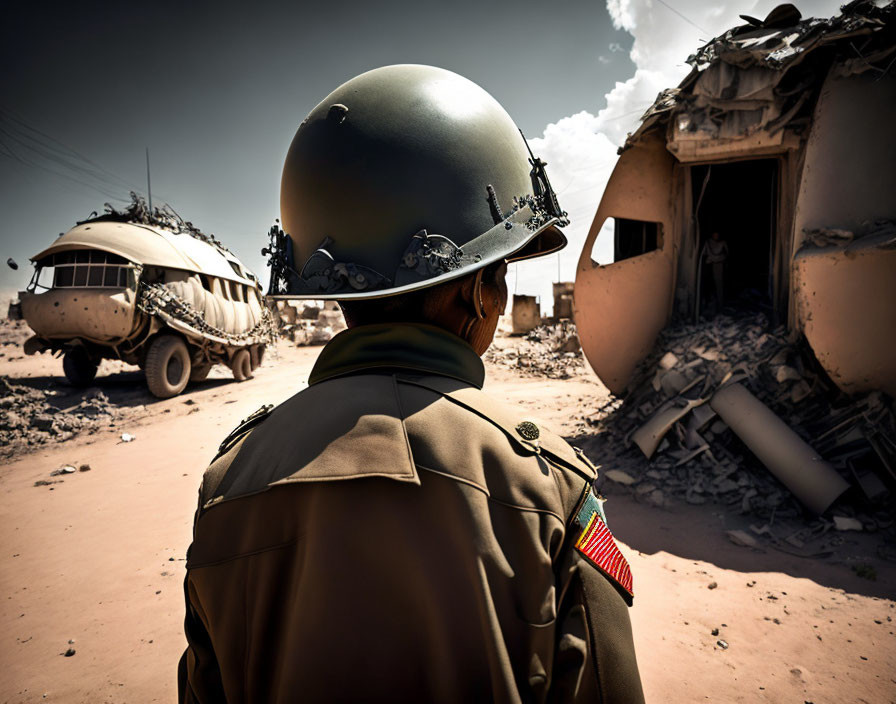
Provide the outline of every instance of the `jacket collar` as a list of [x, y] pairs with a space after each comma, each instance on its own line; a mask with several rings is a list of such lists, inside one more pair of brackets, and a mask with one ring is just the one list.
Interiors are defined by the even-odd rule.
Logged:
[[405, 370], [454, 378], [481, 389], [484, 382], [485, 372], [482, 360], [463, 339], [440, 328], [428, 325], [399, 323], [364, 325], [346, 330], [338, 334], [324, 347], [309, 376], [309, 386], [339, 376], [362, 373], [374, 369]]

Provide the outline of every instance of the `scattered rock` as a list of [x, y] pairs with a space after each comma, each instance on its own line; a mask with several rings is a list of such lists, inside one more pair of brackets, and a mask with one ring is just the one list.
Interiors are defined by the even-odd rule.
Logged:
[[611, 481], [615, 482], [615, 483], [627, 486], [634, 484], [636, 480], [629, 474], [621, 470], [612, 469], [604, 472], [604, 476]]
[[[51, 442], [64, 441], [82, 432], [90, 432], [106, 425], [119, 414], [119, 410], [113, 406], [102, 392], [95, 390], [84, 392], [80, 403], [62, 410], [53, 403], [58, 393], [51, 388], [40, 389], [18, 383], [7, 377], [0, 377], [0, 458], [4, 459]], [[0, 345], [21, 344], [17, 334], [10, 334], [10, 321], [5, 321], [0, 327]], [[27, 336], [28, 327], [24, 326], [23, 333]]]
[[89, 464], [85, 463], [80, 465], [78, 469], [80, 473], [81, 472], [84, 472], [91, 471], [91, 467]]
[[726, 650], [730, 647], [727, 641], [720, 639], [718, 639], [716, 645], [719, 647], [724, 650]]
[[717, 628], [713, 628], [710, 635], [717, 636], [719, 635], [719, 629]]
[[50, 416], [41, 414], [31, 417], [30, 426], [35, 429], [41, 431], [53, 431], [54, 419]]
[[651, 491], [647, 498], [648, 503], [658, 508], [665, 507], [667, 503], [665, 496], [662, 490], [656, 489]]
[[75, 655], [77, 651], [73, 648], [68, 648], [64, 653], [65, 658], [66, 657], [71, 657]]
[[708, 590], [709, 589], [712, 590], [717, 588], [718, 586], [716, 582], [714, 581], [707, 585]]
[[543, 324], [529, 331], [519, 344], [505, 348], [495, 345], [490, 346], [484, 357], [485, 361], [515, 370], [523, 376], [565, 379], [585, 373], [584, 359], [578, 341], [575, 325], [571, 320], [563, 319], [558, 322]]
[[744, 531], [740, 530], [727, 530], [726, 534], [728, 538], [733, 544], [744, 547], [755, 548], [759, 548], [759, 545], [755, 538]]
[[834, 525], [837, 531], [863, 531], [863, 526], [862, 522], [855, 518], [840, 516], [833, 516]]
[[659, 360], [658, 364], [661, 369], [667, 370], [671, 369], [677, 365], [679, 360], [677, 356], [672, 352], [668, 352]]
[[782, 365], [776, 368], [775, 375], [776, 381], [780, 384], [789, 381], [802, 381], [802, 377], [796, 369], [786, 365]]
[[133, 441], [137, 438], [133, 435], [129, 433], [125, 432], [120, 435], [120, 442], [124, 443], [128, 443]]

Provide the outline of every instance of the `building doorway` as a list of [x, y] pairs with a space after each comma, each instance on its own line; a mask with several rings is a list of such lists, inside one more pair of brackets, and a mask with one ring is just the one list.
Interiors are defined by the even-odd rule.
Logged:
[[778, 163], [776, 159], [761, 159], [728, 163], [691, 166], [694, 220], [698, 247], [695, 318], [720, 312], [750, 312], [760, 309], [773, 310], [775, 276], [773, 268], [775, 259], [778, 179]]

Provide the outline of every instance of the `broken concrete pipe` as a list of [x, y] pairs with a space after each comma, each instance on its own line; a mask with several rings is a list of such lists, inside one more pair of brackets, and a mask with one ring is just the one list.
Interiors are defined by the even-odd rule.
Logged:
[[726, 386], [717, 391], [710, 401], [710, 406], [731, 429], [779, 480], [809, 509], [817, 514], [821, 514], [850, 486], [831, 465], [824, 460], [774, 413], [742, 385], [735, 383]]

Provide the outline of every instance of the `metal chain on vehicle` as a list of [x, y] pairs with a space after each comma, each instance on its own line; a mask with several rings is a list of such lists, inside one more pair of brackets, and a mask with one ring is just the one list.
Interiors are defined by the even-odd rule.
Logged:
[[272, 344], [275, 340], [275, 334], [272, 315], [266, 307], [262, 307], [260, 320], [250, 331], [238, 334], [230, 333], [207, 323], [203, 313], [177, 295], [163, 284], [157, 283], [147, 283], [140, 281], [136, 305], [138, 309], [149, 315], [158, 315], [164, 319], [171, 318], [202, 336], [216, 338], [234, 346], [243, 346], [261, 343]]

